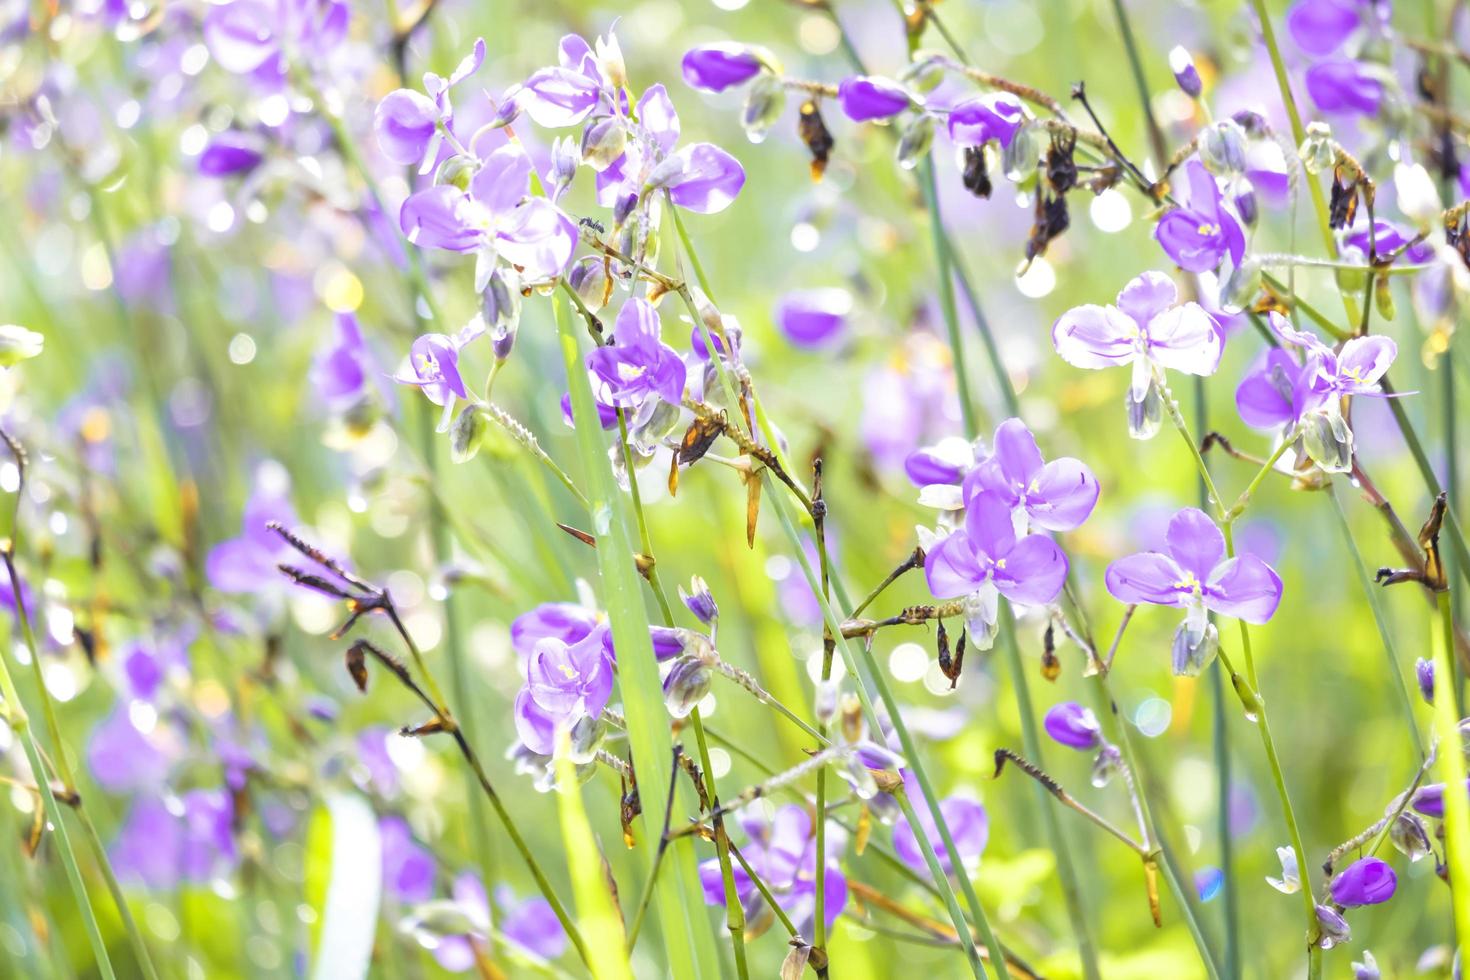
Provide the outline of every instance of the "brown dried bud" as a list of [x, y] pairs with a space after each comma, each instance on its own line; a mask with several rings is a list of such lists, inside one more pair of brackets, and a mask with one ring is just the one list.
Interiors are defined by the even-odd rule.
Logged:
[[347, 649], [345, 657], [346, 668], [350, 676], [360, 692], [365, 693], [367, 689], [368, 679], [368, 673], [366, 663], [365, 642], [359, 641]]

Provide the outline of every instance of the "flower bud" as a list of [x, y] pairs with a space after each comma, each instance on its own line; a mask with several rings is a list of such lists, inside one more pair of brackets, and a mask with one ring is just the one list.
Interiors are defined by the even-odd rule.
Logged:
[[513, 269], [503, 266], [493, 273], [481, 297], [481, 316], [487, 328], [496, 359], [503, 360], [509, 356], [514, 342], [522, 308], [522, 299], [519, 276]]
[[607, 721], [600, 715], [595, 718], [584, 713], [570, 729], [567, 758], [575, 765], [587, 765], [596, 761], [596, 754], [603, 741], [607, 728]]
[[469, 157], [456, 154], [445, 159], [435, 173], [433, 180], [434, 185], [452, 186], [466, 192], [478, 167], [478, 162]]
[[550, 175], [551, 195], [553, 202], [560, 197], [570, 185], [581, 160], [581, 155], [576, 144], [570, 136], [564, 136], [553, 141], [551, 149], [551, 171]]
[[699, 575], [693, 575], [688, 592], [681, 585], [678, 590], [681, 599], [692, 614], [704, 624], [711, 625], [718, 619], [719, 611], [706, 583]]
[[1211, 124], [1199, 135], [1197, 144], [1199, 159], [1210, 172], [1220, 176], [1233, 176], [1244, 171], [1246, 164], [1245, 144], [1246, 136], [1240, 126], [1231, 119], [1224, 119]]
[[1252, 307], [1261, 288], [1262, 272], [1259, 260], [1252, 256], [1247, 255], [1231, 272], [1224, 282], [1220, 292], [1222, 309], [1225, 313], [1234, 314], [1239, 313]]
[[12, 324], [2, 324], [0, 328], [0, 368], [9, 368], [24, 360], [38, 356], [42, 351], [45, 339], [43, 335], [27, 328]]
[[594, 312], [601, 310], [606, 304], [607, 273], [602, 258], [587, 257], [574, 264], [568, 275], [568, 283], [587, 307]]
[[1345, 919], [1330, 906], [1319, 904], [1315, 907], [1320, 933], [1317, 943], [1320, 948], [1327, 950], [1350, 940], [1351, 930]]
[[754, 51], [742, 44], [726, 42], [705, 45], [691, 49], [684, 55], [681, 66], [684, 79], [690, 87], [706, 92], [717, 93], [745, 83], [761, 72], [762, 62]]
[[1314, 462], [1325, 472], [1345, 473], [1351, 470], [1353, 451], [1352, 434], [1340, 412], [1325, 410], [1309, 413], [1302, 421], [1302, 438], [1305, 449]]
[[1125, 395], [1125, 405], [1128, 419], [1129, 435], [1136, 440], [1147, 440], [1153, 438], [1161, 428], [1162, 414], [1162, 397], [1156, 385], [1150, 381], [1141, 398], [1137, 397], [1131, 384]]
[[1330, 126], [1320, 121], [1314, 121], [1307, 126], [1306, 137], [1297, 152], [1306, 170], [1312, 174], [1332, 167], [1335, 161], [1335, 150], [1332, 144]]
[[663, 688], [666, 707], [675, 719], [686, 718], [710, 690], [712, 674], [710, 669], [702, 658], [682, 655], [675, 663], [664, 681]]
[[1357, 907], [1382, 903], [1391, 898], [1396, 891], [1397, 879], [1395, 872], [1387, 863], [1377, 857], [1365, 857], [1353, 863], [1332, 879], [1329, 889], [1333, 902], [1346, 907]]
[[889, 79], [876, 76], [856, 75], [843, 80], [838, 89], [838, 102], [844, 114], [854, 122], [891, 119], [909, 107], [911, 99], [903, 86]]
[[814, 716], [818, 724], [822, 726], [830, 726], [837, 714], [840, 688], [840, 683], [832, 678], [817, 683], [814, 699]]
[[1100, 725], [1093, 711], [1075, 702], [1062, 702], [1051, 708], [1045, 716], [1043, 726], [1049, 736], [1060, 744], [1075, 749], [1089, 751], [1101, 745]]
[[1415, 674], [1421, 696], [1427, 704], [1433, 705], [1434, 701], [1435, 671], [1433, 662], [1424, 658], [1418, 658], [1415, 663]]
[[1169, 64], [1178, 85], [1185, 94], [1192, 98], [1197, 98], [1202, 94], [1203, 86], [1201, 78], [1189, 52], [1183, 46], [1175, 46], [1168, 55]]
[[905, 129], [900, 139], [896, 153], [897, 163], [904, 169], [913, 170], [928, 152], [932, 144], [935, 131], [934, 118], [926, 113], [921, 113], [914, 118]]
[[485, 413], [477, 404], [466, 404], [455, 419], [450, 429], [450, 460], [457, 464], [466, 462], [476, 455], [484, 438], [486, 427]]
[[1014, 183], [1024, 183], [1038, 168], [1037, 127], [1031, 124], [1024, 124], [1016, 131], [1010, 143], [1005, 145], [1001, 153], [1002, 170], [1006, 179]]
[[520, 98], [523, 88], [520, 84], [516, 84], [506, 91], [493, 116], [486, 128], [502, 128], [513, 124], [518, 118], [521, 111]]
[[1351, 964], [1354, 980], [1381, 980], [1381, 973], [1375, 958], [1371, 952], [1365, 949], [1363, 952], [1361, 961], [1355, 961]]
[[1234, 196], [1234, 204], [1237, 212], [1245, 226], [1254, 227], [1258, 220], [1259, 210], [1257, 199], [1253, 185], [1243, 177]]
[[786, 100], [786, 91], [780, 79], [768, 74], [762, 74], [751, 87], [742, 110], [742, 124], [751, 143], [759, 144], [764, 141], [771, 127], [782, 114]]
[[1389, 838], [1395, 848], [1412, 862], [1416, 862], [1431, 853], [1431, 844], [1427, 829], [1422, 819], [1413, 813], [1403, 812], [1395, 818], [1389, 830]]
[[947, 69], [947, 59], [938, 54], [931, 53], [927, 55], [916, 55], [914, 61], [899, 75], [899, 80], [912, 91], [922, 94], [932, 91], [944, 80]]
[[627, 132], [621, 120], [615, 117], [606, 117], [592, 122], [584, 129], [581, 146], [582, 161], [598, 173], [604, 171], [623, 154], [627, 143]]
[[1213, 623], [1206, 623], [1203, 632], [1195, 632], [1187, 622], [1180, 624], [1174, 635], [1172, 649], [1172, 669], [1176, 676], [1198, 676], [1217, 655], [1219, 647], [1218, 631]]

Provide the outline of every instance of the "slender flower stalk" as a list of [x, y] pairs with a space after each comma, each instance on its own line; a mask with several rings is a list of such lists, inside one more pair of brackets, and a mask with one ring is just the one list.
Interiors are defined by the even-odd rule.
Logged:
[[1462, 738], [1454, 694], [1452, 658], [1454, 630], [1450, 591], [1447, 586], [1436, 593], [1440, 634], [1434, 650], [1435, 682], [1434, 726], [1441, 745], [1438, 764], [1440, 777], [1445, 786], [1444, 803], [1447, 861], [1455, 930], [1455, 945], [1462, 960], [1470, 954], [1470, 797], [1461, 789], [1466, 783], [1466, 765], [1463, 752], [1458, 751]]

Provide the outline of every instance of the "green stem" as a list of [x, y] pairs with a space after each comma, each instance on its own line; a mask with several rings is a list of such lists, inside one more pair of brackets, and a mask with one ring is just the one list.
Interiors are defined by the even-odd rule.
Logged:
[[1454, 630], [1450, 590], [1446, 589], [1436, 594], [1440, 623], [1440, 641], [1435, 646], [1435, 687], [1434, 722], [1441, 746], [1438, 763], [1440, 780], [1444, 783], [1445, 831], [1448, 871], [1456, 936], [1454, 940], [1462, 961], [1470, 954], [1470, 799], [1465, 792], [1466, 766], [1463, 753], [1457, 750], [1461, 743], [1458, 714], [1453, 696], [1452, 673]]
[[[956, 924], [956, 931], [974, 975], [982, 980], [986, 974], [970, 931], [964, 924], [964, 917], [952, 889], [945, 889], [944, 898], [951, 918]], [[920, 829], [922, 826], [905, 790], [900, 786], [892, 794], [899, 804], [905, 819], [915, 831], [915, 836], [921, 838], [925, 836]], [[924, 849], [923, 854], [931, 876], [937, 881], [947, 879], [932, 846]], [[992, 965], [998, 976], [1002, 975], [1005, 959], [992, 959]], [[962, 867], [956, 867], [957, 876], [963, 877], [965, 873]], [[996, 952], [992, 946], [992, 958]]]
[[941, 221], [937, 191], [933, 152], [923, 161], [920, 181], [929, 213], [931, 232], [936, 253], [940, 304], [951, 350], [958, 398], [966, 434], [973, 438], [979, 430], [955, 301], [951, 254]]

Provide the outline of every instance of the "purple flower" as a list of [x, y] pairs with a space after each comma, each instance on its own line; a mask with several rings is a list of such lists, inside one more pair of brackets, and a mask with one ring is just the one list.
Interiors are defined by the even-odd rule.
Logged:
[[728, 152], [711, 143], [695, 143], [680, 149], [666, 162], [670, 175], [661, 178], [657, 170], [650, 176], [649, 185], [667, 188], [674, 204], [686, 210], [702, 214], [718, 213], [728, 207], [738, 195], [745, 182], [745, 172], [739, 162]]
[[782, 296], [775, 308], [774, 319], [781, 332], [796, 347], [811, 350], [826, 348], [840, 342], [846, 332], [848, 316], [852, 309], [852, 296], [847, 290], [838, 288], [814, 288], [793, 291]]
[[1233, 264], [1238, 266], [1245, 252], [1245, 238], [1240, 222], [1222, 194], [1215, 179], [1199, 160], [1191, 160], [1185, 167], [1185, 175], [1189, 190], [1187, 206], [1174, 209], [1161, 218], [1155, 230], [1155, 237], [1167, 255], [1182, 269], [1197, 273], [1215, 270], [1228, 254]]
[[682, 60], [682, 72], [685, 82], [695, 89], [715, 93], [743, 84], [762, 71], [762, 62], [748, 46], [732, 42], [723, 42], [699, 46], [689, 50]]
[[1376, 244], [1377, 253], [1380, 257], [1403, 249], [1403, 259], [1412, 263], [1429, 263], [1435, 256], [1433, 246], [1422, 240], [1412, 244], [1415, 237], [1398, 225], [1385, 219], [1377, 219], [1373, 224], [1372, 242], [1367, 221], [1361, 221], [1343, 235], [1341, 254], [1344, 258], [1358, 258], [1366, 263], [1371, 245]]
[[[769, 821], [761, 814], [742, 814], [741, 823], [751, 840], [740, 850], [803, 935], [809, 934], [815, 912], [815, 872], [818, 859], [810, 816], [803, 807], [787, 805], [778, 809]], [[846, 906], [847, 886], [836, 857], [845, 845], [845, 836], [839, 830], [829, 829], [826, 835], [824, 916], [828, 930]], [[707, 905], [723, 905], [726, 899], [719, 861], [711, 859], [699, 864], [699, 874]], [[752, 916], [762, 908], [763, 897], [751, 879], [738, 864], [732, 871], [738, 898]]]
[[1061, 591], [1069, 565], [1060, 548], [1048, 537], [1039, 533], [1017, 538], [1010, 508], [1002, 494], [982, 490], [967, 497], [964, 526], [932, 547], [925, 558], [925, 573], [930, 590], [936, 598], [972, 597], [973, 611], [966, 609], [971, 636], [980, 649], [987, 649], [994, 636], [998, 594], [1021, 604], [1040, 605], [1052, 602]]
[[423, 163], [419, 173], [427, 173], [434, 165], [444, 133], [452, 123], [453, 110], [448, 93], [454, 86], [477, 71], [485, 58], [485, 42], [482, 37], [447, 79], [431, 72], [425, 74], [424, 81], [427, 96], [408, 89], [396, 89], [379, 102], [374, 115], [374, 130], [384, 155], [394, 162], [405, 166]]
[[285, 56], [309, 53], [312, 61], [321, 59], [345, 39], [349, 20], [349, 6], [339, 0], [231, 0], [210, 7], [203, 20], [203, 36], [212, 58], [225, 70], [234, 74], [249, 74], [264, 82], [279, 82], [289, 71]]
[[484, 158], [465, 191], [451, 184], [440, 184], [409, 196], [400, 210], [400, 226], [409, 241], [422, 247], [477, 253], [476, 292], [484, 292], [500, 259], [516, 267], [528, 281], [546, 281], [560, 276], [570, 263], [579, 237], [574, 222], [546, 198], [528, 196], [533, 163], [518, 144], [503, 145]]
[[445, 407], [446, 419], [455, 404], [455, 399], [468, 397], [468, 392], [458, 368], [459, 354], [463, 344], [459, 338], [436, 333], [420, 335], [411, 346], [407, 365], [394, 375], [394, 380], [400, 383], [419, 387], [432, 403]]
[[1051, 708], [1044, 718], [1044, 729], [1059, 744], [1080, 750], [1096, 749], [1102, 742], [1099, 723], [1093, 711], [1075, 702], [1062, 702]]
[[1031, 522], [1047, 531], [1070, 531], [1081, 525], [1092, 512], [1099, 494], [1099, 485], [1089, 468], [1075, 458], [1066, 457], [1045, 463], [1033, 436], [1022, 420], [1013, 417], [1001, 423], [994, 436], [994, 451], [964, 479], [964, 492], [967, 499], [981, 491], [990, 491], [1000, 496], [1011, 508], [1019, 533], [1023, 533]]
[[127, 705], [116, 706], [111, 714], [93, 729], [87, 748], [88, 766], [99, 786], [111, 793], [138, 791], [156, 791], [164, 786], [173, 760], [157, 743], [138, 729], [131, 720]]
[[1391, 898], [1396, 890], [1397, 879], [1394, 871], [1387, 863], [1376, 857], [1365, 857], [1348, 866], [1331, 880], [1329, 887], [1332, 900], [1340, 906], [1355, 907], [1382, 903]]
[[551, 755], [555, 748], [556, 732], [568, 730], [584, 717], [599, 718], [611, 693], [613, 682], [612, 660], [603, 634], [607, 627], [600, 628], [572, 645], [550, 636], [537, 641], [527, 664], [527, 681], [516, 699], [514, 712], [517, 731], [528, 749], [542, 755]]
[[675, 406], [681, 404], [686, 378], [686, 366], [675, 350], [660, 340], [661, 326], [659, 314], [646, 300], [637, 297], [626, 300], [613, 327], [612, 343], [587, 354], [586, 365], [598, 400], [625, 408], [637, 408], [650, 397], [658, 397]]
[[[976, 801], [959, 797], [951, 797], [941, 801], [938, 808], [951, 833], [959, 856], [967, 870], [977, 866], [988, 841], [988, 817], [985, 808]], [[928, 866], [918, 842], [914, 829], [906, 817], [900, 816], [893, 826], [893, 845], [896, 855], [912, 869], [922, 874], [927, 874]], [[953, 875], [955, 871], [947, 848], [942, 845], [942, 839], [928, 806], [920, 794], [911, 793], [921, 830], [933, 846], [941, 868], [946, 875]]]
[[[617, 407], [607, 404], [600, 400], [594, 399], [595, 407], [600, 427], [604, 430], [612, 430], [618, 427]], [[566, 426], [571, 427], [575, 425], [570, 393], [563, 393], [560, 403], [563, 420]]]
[[108, 852], [118, 877], [155, 891], [174, 888], [182, 882], [202, 883], [232, 870], [239, 857], [232, 830], [234, 813], [230, 795], [224, 789], [194, 789], [173, 800], [147, 795], [138, 797]]
[[1083, 305], [1067, 311], [1053, 324], [1052, 339], [1058, 354], [1071, 365], [1089, 370], [1129, 365], [1133, 366], [1128, 397], [1130, 433], [1137, 438], [1149, 438], [1157, 431], [1161, 409], [1157, 393], [1157, 375], [1167, 368], [1205, 377], [1216, 372], [1222, 352], [1222, 338], [1210, 314], [1193, 301], [1176, 307], [1177, 292], [1172, 279], [1160, 272], [1145, 272], [1128, 283], [1118, 295], [1116, 306]]
[[517, 101], [538, 125], [548, 128], [564, 128], [577, 125], [599, 107], [610, 111], [617, 94], [592, 48], [578, 35], [568, 34], [561, 39], [558, 52], [558, 66], [540, 69], [526, 80]]
[[264, 158], [264, 149], [261, 139], [233, 130], [216, 135], [200, 156], [198, 166], [200, 174], [212, 177], [228, 177], [247, 172], [255, 168]]
[[[1437, 818], [1443, 818], [1445, 812], [1444, 801], [1445, 783], [1424, 785], [1416, 792], [1410, 804], [1413, 809], [1426, 816]], [[1470, 780], [1466, 781], [1466, 788], [1470, 791]]]
[[250, 593], [277, 589], [283, 580], [277, 568], [278, 563], [294, 553], [284, 541], [266, 527], [273, 520], [289, 527], [297, 523], [296, 515], [284, 490], [267, 486], [265, 481], [259, 481], [245, 506], [240, 537], [222, 542], [214, 547], [206, 558], [205, 570], [210, 583], [221, 592]]
[[[550, 904], [544, 898], [534, 897], [519, 903], [507, 885], [496, 888], [495, 900], [499, 910], [497, 922], [500, 936], [540, 960], [549, 961], [560, 958], [567, 944], [565, 933]], [[483, 884], [477, 875], [466, 872], [456, 877], [451, 892], [454, 903], [472, 926], [473, 932], [466, 934], [452, 934], [441, 937], [433, 952], [440, 966], [451, 972], [467, 972], [477, 966], [476, 946], [486, 942], [490, 929], [490, 906]]]
[[1168, 553], [1143, 552], [1114, 561], [1107, 569], [1105, 579], [1108, 590], [1118, 600], [1129, 604], [1148, 603], [1186, 609], [1186, 617], [1176, 634], [1174, 645], [1174, 673], [1185, 675], [1197, 674], [1214, 654], [1217, 641], [1212, 624], [1208, 623], [1207, 610], [1255, 624], [1266, 623], [1274, 613], [1281, 599], [1282, 582], [1273, 569], [1251, 553], [1227, 559], [1224, 538], [1212, 519], [1196, 508], [1184, 508], [1174, 515], [1165, 534]]
[[1171, 70], [1180, 89], [1191, 98], [1198, 98], [1203, 92], [1203, 83], [1196, 66], [1188, 50], [1182, 46], [1176, 46], [1170, 50], [1168, 57]]
[[883, 77], [858, 75], [846, 78], [840, 84], [838, 90], [838, 100], [844, 114], [854, 122], [888, 119], [909, 108], [910, 98], [904, 86]]
[[433, 895], [435, 872], [433, 855], [415, 840], [407, 821], [398, 816], [386, 816], [379, 821], [379, 834], [381, 842], [382, 877], [385, 890], [392, 899], [403, 904], [412, 904], [428, 901]]
[[998, 93], [968, 99], [957, 104], [949, 112], [948, 129], [951, 140], [959, 146], [982, 146], [993, 138], [1003, 147], [1008, 147], [1025, 118], [1024, 109], [1019, 99], [1008, 93]]
[[1350, 115], [1355, 114], [1370, 116], [1377, 113], [1383, 97], [1384, 85], [1366, 65], [1352, 59], [1336, 58], [1318, 62], [1309, 67], [1305, 74], [1306, 88], [1315, 105], [1325, 113]]
[[[311, 390], [330, 407], [336, 409], [351, 408], [370, 394], [369, 379], [381, 380], [377, 365], [365, 341], [356, 316], [350, 313], [337, 314], [331, 342], [318, 349], [312, 363], [308, 379]], [[385, 401], [389, 395], [384, 391]]]
[[933, 485], [960, 485], [965, 477], [967, 466], [973, 466], [973, 451], [968, 461], [952, 458], [955, 454], [948, 454], [939, 446], [926, 446], [913, 451], [904, 460], [904, 473], [915, 486], [921, 488]]
[[1298, 0], [1288, 10], [1286, 17], [1287, 28], [1296, 44], [1306, 53], [1316, 56], [1326, 55], [1336, 50], [1357, 28], [1360, 22], [1357, 0]]
[[1262, 429], [1273, 429], [1283, 426], [1294, 426], [1300, 421], [1313, 397], [1305, 384], [1308, 372], [1286, 349], [1273, 347], [1251, 372], [1247, 374], [1237, 389], [1235, 398], [1238, 411], [1245, 424]]

